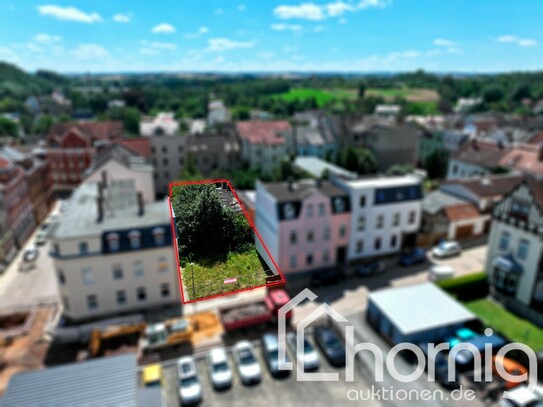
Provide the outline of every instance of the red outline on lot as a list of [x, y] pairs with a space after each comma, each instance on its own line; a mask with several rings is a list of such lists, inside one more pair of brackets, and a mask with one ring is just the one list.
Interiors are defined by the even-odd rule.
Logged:
[[[177, 272], [179, 279], [179, 288], [183, 304], [188, 304], [208, 300], [219, 297], [227, 296], [264, 287], [270, 287], [282, 285], [286, 284], [286, 279], [270, 253], [268, 248], [254, 225], [230, 181], [223, 179], [209, 179], [207, 180], [174, 182], [169, 184], [168, 204], [170, 209], [170, 213], [172, 238], [176, 258], [177, 268]], [[193, 300], [185, 301], [184, 297], [178, 246], [175, 238], [177, 235], [176, 229], [174, 224], [173, 207], [171, 202], [172, 192], [172, 188], [176, 186], [182, 186], [200, 184], [214, 184], [216, 183], [226, 183], [243, 212], [251, 228], [259, 240], [282, 279], [282, 281], [273, 282], [251, 287], [214, 295]]]

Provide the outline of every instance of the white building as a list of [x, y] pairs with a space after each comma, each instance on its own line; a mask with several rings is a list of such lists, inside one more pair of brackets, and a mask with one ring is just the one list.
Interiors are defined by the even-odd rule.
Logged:
[[488, 253], [486, 265], [489, 281], [493, 295], [513, 310], [538, 323], [543, 324], [543, 181], [537, 181], [529, 179], [520, 184], [498, 204], [493, 209], [493, 220], [488, 245]]
[[348, 180], [336, 179], [337, 185], [347, 191], [350, 197], [351, 217], [351, 232], [348, 250], [348, 259], [351, 261], [369, 257], [389, 254], [399, 252], [402, 248], [414, 246], [416, 235], [421, 223], [422, 199], [422, 189], [421, 180], [412, 176], [405, 176], [401, 177], [375, 177], [356, 180]]
[[172, 241], [169, 209], [166, 201], [145, 204], [141, 193], [136, 192], [134, 181], [113, 180], [104, 186], [99, 182], [86, 182], [76, 189], [69, 202], [68, 208], [53, 230], [51, 240], [51, 253], [58, 279], [59, 289], [64, 305], [64, 316], [70, 320], [78, 322], [119, 315], [146, 311], [155, 308], [179, 303], [177, 265], [172, 247]]
[[208, 105], [208, 112], [207, 121], [209, 126], [213, 126], [220, 123], [225, 123], [230, 121], [230, 113], [224, 104], [222, 100], [213, 100]]
[[140, 124], [140, 135], [148, 137], [149, 136], [174, 135], [178, 133], [179, 129], [179, 123], [175, 119], [173, 113], [160, 113], [155, 117], [144, 117]]

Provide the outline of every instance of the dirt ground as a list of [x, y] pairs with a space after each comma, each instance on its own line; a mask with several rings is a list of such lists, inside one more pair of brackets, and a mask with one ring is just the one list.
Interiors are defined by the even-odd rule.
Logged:
[[5, 346], [0, 346], [0, 396], [4, 393], [11, 377], [15, 374], [23, 371], [36, 369], [44, 367], [44, 361], [49, 347], [49, 343], [43, 339], [45, 324], [54, 311], [54, 308], [42, 308], [37, 310], [32, 325], [27, 334], [21, 336], [15, 339]]

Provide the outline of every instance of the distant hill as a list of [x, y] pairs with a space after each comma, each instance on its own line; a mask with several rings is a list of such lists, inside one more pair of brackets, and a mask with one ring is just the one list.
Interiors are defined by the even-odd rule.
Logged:
[[59, 86], [64, 85], [68, 82], [68, 79], [56, 73], [48, 71], [39, 71], [35, 74], [31, 74], [26, 72], [14, 65], [0, 61], [0, 98], [7, 97], [11, 97], [17, 99], [22, 99], [31, 95], [38, 95], [50, 92], [55, 88]]

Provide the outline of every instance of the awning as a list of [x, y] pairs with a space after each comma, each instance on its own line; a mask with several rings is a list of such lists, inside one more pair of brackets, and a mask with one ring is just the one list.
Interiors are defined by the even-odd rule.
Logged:
[[493, 266], [503, 271], [510, 273], [523, 274], [523, 267], [519, 263], [515, 261], [513, 257], [509, 255], [510, 256], [499, 256], [495, 258], [493, 262]]

